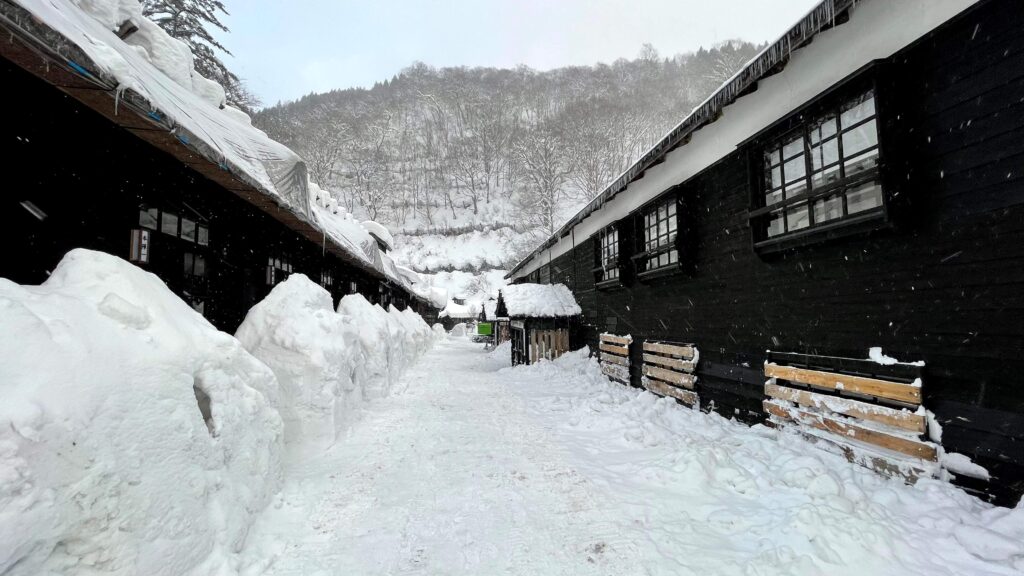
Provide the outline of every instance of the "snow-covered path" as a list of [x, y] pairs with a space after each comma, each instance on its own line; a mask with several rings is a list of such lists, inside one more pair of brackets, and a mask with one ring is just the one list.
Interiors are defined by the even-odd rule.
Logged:
[[879, 478], [826, 453], [805, 455], [809, 446], [766, 429], [752, 429], [595, 378], [593, 366], [582, 360], [506, 370], [508, 355], [489, 355], [467, 341], [453, 340], [441, 342], [405, 375], [394, 396], [373, 402], [330, 450], [294, 456], [281, 499], [256, 525], [241, 558], [246, 574], [703, 574], [1015, 574], [1024, 567], [1023, 510], [992, 509], [937, 481], [913, 488]]

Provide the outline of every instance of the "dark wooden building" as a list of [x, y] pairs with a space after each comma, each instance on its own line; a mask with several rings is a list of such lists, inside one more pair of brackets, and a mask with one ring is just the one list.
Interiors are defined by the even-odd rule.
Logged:
[[[6, 112], [2, 125], [6, 171], [0, 223], [5, 258], [0, 267], [0, 276], [24, 284], [40, 284], [68, 250], [81, 246], [117, 255], [159, 275], [169, 287], [223, 330], [234, 331], [250, 307], [287, 276], [300, 271], [329, 290], [337, 302], [344, 294], [359, 293], [382, 305], [410, 306], [428, 316], [433, 306], [413, 289], [357, 221], [345, 220], [318, 190], [306, 184], [305, 167], [300, 161], [288, 167], [283, 181], [302, 195], [290, 199], [219, 152], [206, 133], [173, 120], [173, 114], [106, 74], [66, 30], [63, 34], [47, 24], [54, 14], [32, 14], [14, 3], [0, 3], [0, 25], [5, 39], [0, 44], [0, 67]], [[361, 232], [369, 241], [361, 244], [344, 235], [343, 228]], [[256, 132], [258, 146], [285, 148]], [[194, 112], [183, 105], [173, 113], [189, 115]], [[116, 44], [118, 37], [110, 32], [103, 40]], [[172, 79], [156, 77], [162, 83], [173, 84]]]
[[553, 360], [571, 349], [570, 331], [582, 311], [568, 288], [560, 284], [536, 284], [518, 283], [500, 289], [494, 314], [496, 318], [502, 319], [502, 323], [507, 323], [508, 337], [511, 342], [511, 360], [513, 365], [531, 364], [541, 359]]
[[[989, 481], [951, 471], [964, 486], [1011, 503], [1024, 491], [1024, 39], [1024, 4], [1015, 0], [908, 2], [830, 0], [823, 2], [750, 63], [509, 274], [514, 282], [557, 281], [571, 287], [585, 314], [580, 336], [596, 351], [600, 333], [632, 337], [628, 364], [633, 385], [641, 385], [645, 342], [677, 342], [701, 350], [692, 388], [701, 407], [752, 423], [797, 424], [817, 439], [835, 440], [849, 457], [868, 462], [878, 456], [904, 456], [941, 475], [942, 451], [962, 453], [989, 471]], [[860, 420], [884, 411], [889, 421], [871, 423]], [[840, 399], [835, 410], [823, 408], [822, 399]], [[924, 365], [891, 362], [881, 353]]]

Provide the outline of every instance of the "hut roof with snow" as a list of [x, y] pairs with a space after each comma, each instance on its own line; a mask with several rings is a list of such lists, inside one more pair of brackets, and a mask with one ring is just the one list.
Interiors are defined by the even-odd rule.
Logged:
[[526, 283], [505, 286], [500, 289], [497, 310], [498, 315], [510, 317], [557, 318], [569, 317], [578, 315], [582, 312], [571, 291], [563, 284], [533, 284]]

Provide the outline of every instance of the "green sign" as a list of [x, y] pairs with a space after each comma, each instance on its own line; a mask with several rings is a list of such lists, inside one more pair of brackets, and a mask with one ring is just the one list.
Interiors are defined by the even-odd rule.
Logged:
[[493, 324], [485, 322], [477, 323], [477, 335], [493, 335]]

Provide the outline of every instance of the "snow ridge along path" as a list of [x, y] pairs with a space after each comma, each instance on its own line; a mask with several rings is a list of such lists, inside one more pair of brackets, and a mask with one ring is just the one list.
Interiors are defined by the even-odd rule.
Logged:
[[406, 374], [391, 397], [370, 403], [344, 436], [328, 450], [291, 455], [283, 494], [256, 524], [240, 559], [244, 574], [316, 575], [353, 574], [701, 574], [900, 574], [1021, 574], [1024, 569], [1024, 507], [995, 509], [940, 481], [921, 481], [915, 488], [879, 477], [789, 435], [692, 411], [646, 393], [606, 381], [583, 351], [532, 367], [509, 368], [507, 347], [489, 355], [467, 340], [443, 340]]

